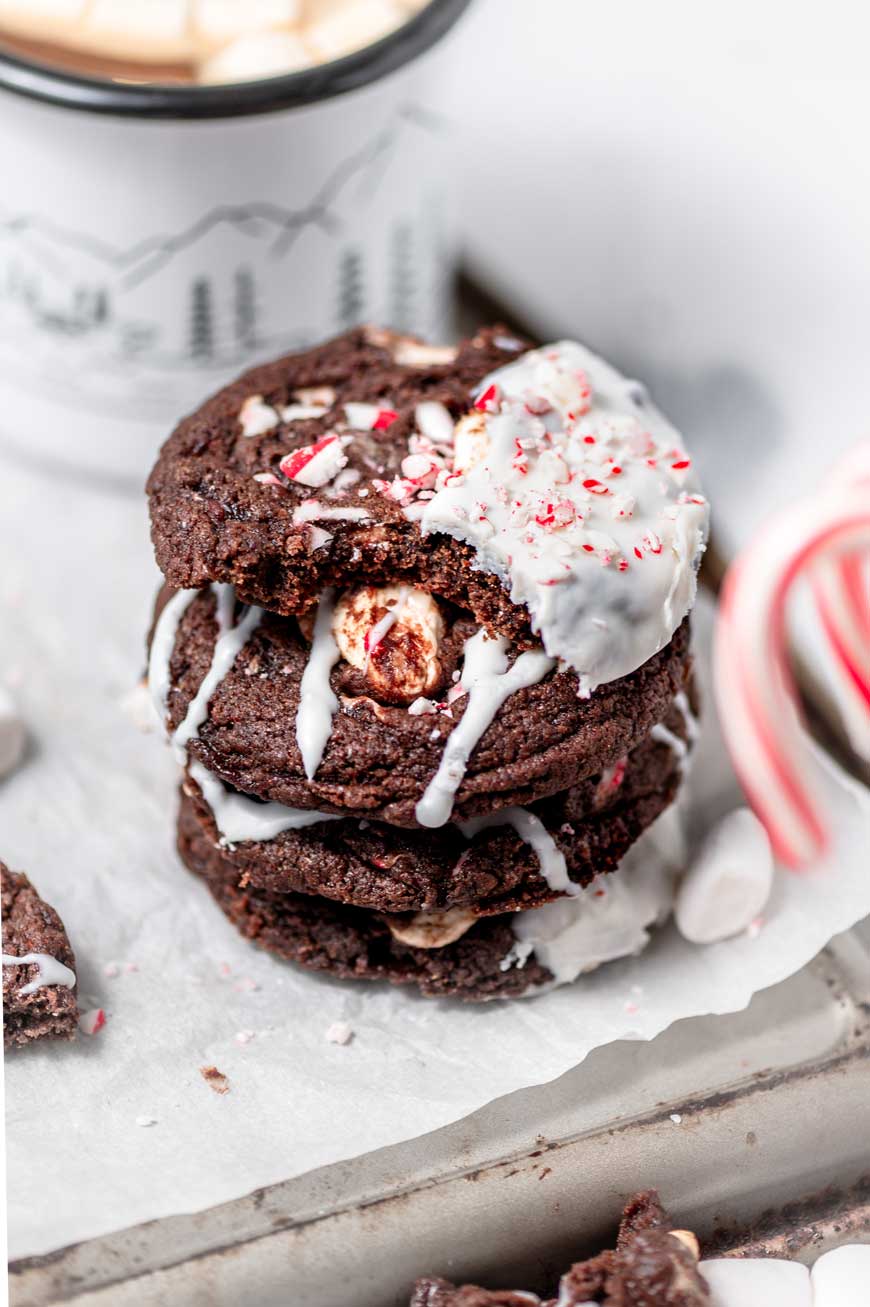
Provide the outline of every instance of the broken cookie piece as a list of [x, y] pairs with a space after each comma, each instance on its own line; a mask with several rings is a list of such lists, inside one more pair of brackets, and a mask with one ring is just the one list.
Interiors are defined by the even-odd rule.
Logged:
[[44, 902], [24, 874], [12, 872], [0, 861], [0, 887], [2, 891], [2, 930], [3, 1026], [5, 1047], [20, 1045], [42, 1038], [74, 1038], [77, 1024], [75, 957], [62, 922], [53, 908]]

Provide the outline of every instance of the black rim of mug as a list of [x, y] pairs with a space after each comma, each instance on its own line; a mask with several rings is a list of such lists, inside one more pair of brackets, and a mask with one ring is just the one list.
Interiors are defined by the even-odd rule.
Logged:
[[256, 81], [215, 86], [144, 85], [112, 82], [70, 73], [0, 52], [0, 88], [65, 108], [110, 115], [160, 119], [207, 119], [240, 117], [300, 107], [350, 92], [388, 75], [429, 49], [455, 24], [472, 0], [431, 0], [425, 8], [385, 38], [343, 58], [294, 73]]

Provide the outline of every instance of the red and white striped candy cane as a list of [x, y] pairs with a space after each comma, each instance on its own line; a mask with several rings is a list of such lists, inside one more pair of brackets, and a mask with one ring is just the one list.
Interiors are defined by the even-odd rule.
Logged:
[[767, 828], [777, 856], [789, 866], [802, 866], [826, 850], [828, 831], [819, 797], [824, 781], [801, 725], [798, 699], [788, 660], [786, 605], [795, 582], [804, 575], [810, 580], [856, 748], [870, 758], [870, 611], [866, 567], [870, 552], [870, 448], [867, 444], [850, 455], [812, 500], [802, 501], [775, 517], [742, 554], [726, 576], [717, 623], [714, 653], [714, 680], [722, 727], [737, 773], [754, 809]]

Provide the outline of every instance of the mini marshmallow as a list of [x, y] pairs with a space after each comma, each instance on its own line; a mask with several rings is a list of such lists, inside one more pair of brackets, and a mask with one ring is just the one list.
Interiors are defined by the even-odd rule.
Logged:
[[840, 1247], [822, 1255], [816, 1262], [811, 1273], [813, 1307], [866, 1307], [870, 1296], [870, 1245], [859, 1245], [853, 1244]]
[[[711, 1293], [711, 1307], [814, 1307], [809, 1270], [799, 1263], [776, 1259], [723, 1258], [699, 1262], [699, 1271], [709, 1285]], [[846, 1301], [830, 1299], [831, 1307], [847, 1307]]]
[[769, 840], [763, 826], [751, 810], [745, 807], [733, 811], [711, 830], [689, 868], [678, 892], [675, 908], [676, 922], [683, 937], [694, 943], [703, 944], [725, 939], [747, 929], [762, 911], [769, 897], [773, 881], [773, 859]]
[[394, 917], [385, 917], [386, 922], [393, 938], [410, 947], [426, 949], [443, 948], [459, 939], [475, 924], [476, 916], [468, 910], [455, 907], [442, 912], [419, 912], [408, 920]]
[[[429, 594], [408, 586], [364, 587], [343, 594], [336, 606], [332, 630], [341, 655], [351, 666], [363, 671], [374, 690], [411, 703], [425, 697], [426, 692], [434, 687], [440, 675], [439, 651], [444, 632], [443, 618], [437, 604]], [[378, 658], [377, 650], [389, 639], [390, 658]]]
[[244, 4], [236, 0], [194, 0], [193, 24], [199, 38], [210, 45], [219, 46], [246, 34], [261, 30], [295, 26], [299, 20], [301, 12], [300, 0], [244, 0]]
[[310, 67], [317, 62], [309, 46], [294, 33], [287, 31], [252, 32], [233, 41], [199, 66], [198, 79], [201, 83], [225, 84], [255, 80], [286, 74]]
[[17, 767], [23, 756], [26, 743], [26, 727], [10, 694], [4, 687], [0, 686], [0, 779], [10, 774]]
[[322, 60], [336, 59], [382, 39], [406, 20], [406, 14], [391, 0], [348, 0], [345, 4], [307, 24], [305, 31], [307, 40]]
[[[403, 366], [423, 368], [447, 365], [455, 361], [458, 351], [454, 346], [434, 346], [422, 343], [409, 338], [401, 338], [394, 345], [392, 350], [394, 361]], [[372, 343], [378, 343], [375, 337]]]
[[248, 396], [242, 405], [238, 418], [244, 437], [251, 437], [262, 434], [276, 427], [278, 423], [279, 416], [275, 409], [265, 403], [260, 395]]
[[121, 55], [128, 53], [137, 58], [153, 58], [182, 56], [188, 52], [188, 0], [148, 0], [147, 4], [130, 5], [129, 0], [92, 0], [84, 18], [84, 27], [90, 42], [112, 54]]

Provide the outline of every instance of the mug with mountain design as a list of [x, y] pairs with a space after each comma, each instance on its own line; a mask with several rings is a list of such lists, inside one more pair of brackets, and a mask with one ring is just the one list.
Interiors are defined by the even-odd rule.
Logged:
[[122, 483], [139, 482], [171, 424], [223, 382], [258, 361], [369, 319], [437, 339], [450, 333], [454, 249], [451, 218], [450, 120], [442, 105], [439, 39], [453, 25], [470, 0], [432, 0], [393, 33], [351, 55], [284, 75], [223, 85], [162, 84], [85, 76], [0, 51], [0, 373], [0, 447]]

